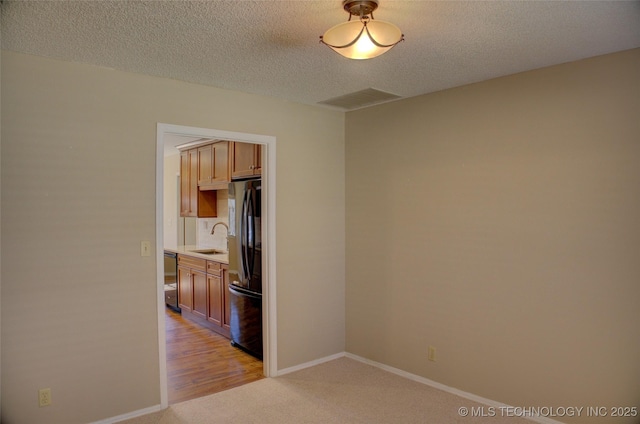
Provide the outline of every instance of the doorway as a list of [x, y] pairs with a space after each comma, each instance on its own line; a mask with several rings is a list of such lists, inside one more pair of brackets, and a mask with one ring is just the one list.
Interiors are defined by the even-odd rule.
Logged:
[[215, 139], [257, 144], [261, 144], [263, 153], [262, 160], [263, 197], [262, 212], [266, 230], [262, 233], [263, 243], [262, 259], [263, 267], [263, 333], [264, 347], [263, 374], [267, 377], [275, 376], [277, 372], [275, 271], [276, 258], [275, 219], [275, 169], [276, 141], [275, 137], [218, 130], [158, 123], [157, 127], [156, 198], [156, 248], [158, 284], [158, 328], [161, 398], [161, 404], [164, 408], [168, 405], [166, 329], [165, 317], [163, 280], [164, 222], [164, 159], [165, 139], [175, 136]]

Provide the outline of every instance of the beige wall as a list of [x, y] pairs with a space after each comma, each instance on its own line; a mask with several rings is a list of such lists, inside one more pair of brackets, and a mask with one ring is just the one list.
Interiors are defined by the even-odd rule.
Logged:
[[178, 224], [179, 220], [178, 211], [178, 203], [177, 198], [178, 194], [177, 179], [180, 169], [180, 156], [177, 151], [176, 154], [164, 157], [164, 179], [163, 186], [164, 220], [163, 224], [164, 238], [164, 247], [176, 247], [178, 243]]
[[[347, 219], [347, 351], [483, 397], [517, 406], [640, 406], [640, 49], [501, 78], [346, 114]], [[437, 348], [437, 362], [427, 361], [428, 345]], [[637, 419], [613, 418], [597, 422], [636, 423]]]
[[[344, 114], [336, 112], [247, 94], [2, 51], [2, 388], [2, 421], [9, 423], [87, 423], [152, 406], [160, 403], [156, 318], [156, 266], [154, 257], [140, 257], [140, 240], [155, 240], [155, 201], [156, 123], [164, 123], [275, 136], [277, 140], [276, 237], [277, 246], [278, 368], [282, 369], [344, 351]], [[37, 407], [37, 389], [50, 386], [54, 405], [44, 408]]]

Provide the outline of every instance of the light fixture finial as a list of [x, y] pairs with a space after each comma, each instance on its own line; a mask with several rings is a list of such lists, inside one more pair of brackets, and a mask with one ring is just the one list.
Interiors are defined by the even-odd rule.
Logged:
[[355, 16], [362, 17], [370, 15], [373, 11], [377, 9], [378, 5], [378, 0], [343, 0], [343, 7], [345, 11]]

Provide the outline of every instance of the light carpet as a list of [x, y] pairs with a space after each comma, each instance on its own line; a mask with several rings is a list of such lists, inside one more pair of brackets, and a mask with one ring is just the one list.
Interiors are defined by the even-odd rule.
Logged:
[[[168, 409], [126, 421], [122, 424], [180, 424], [249, 423], [271, 424], [302, 423], [348, 423], [352, 424], [391, 423], [446, 424], [450, 423], [471, 424], [532, 424], [527, 419], [505, 416], [496, 408], [494, 417], [471, 417], [472, 408], [487, 415], [491, 415], [490, 408], [474, 402], [348, 358], [340, 358], [322, 364], [275, 378], [265, 379], [222, 392], [172, 405]], [[465, 410], [460, 408], [467, 408], [469, 415], [463, 416]]]

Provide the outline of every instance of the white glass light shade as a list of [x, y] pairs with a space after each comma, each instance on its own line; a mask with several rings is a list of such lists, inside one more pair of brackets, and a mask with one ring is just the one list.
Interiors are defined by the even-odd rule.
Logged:
[[322, 38], [322, 42], [343, 56], [353, 59], [368, 59], [381, 55], [403, 40], [403, 35], [399, 28], [392, 24], [384, 21], [374, 20], [363, 21], [357, 20], [342, 23], [335, 26], [326, 31]]

